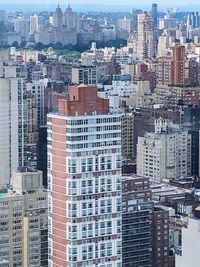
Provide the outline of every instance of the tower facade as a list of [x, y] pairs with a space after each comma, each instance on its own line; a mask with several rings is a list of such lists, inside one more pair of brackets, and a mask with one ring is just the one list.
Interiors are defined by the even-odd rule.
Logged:
[[154, 26], [155, 30], [157, 28], [158, 18], [158, 6], [155, 2], [154, 4], [153, 2], [151, 10], [151, 15], [153, 19]]
[[155, 48], [154, 37], [155, 39], [154, 32], [154, 26], [152, 17], [147, 13], [145, 12], [146, 13], [138, 14], [138, 27], [137, 46], [137, 55], [138, 59], [148, 59], [153, 57], [155, 53]]
[[171, 84], [174, 85], [184, 85], [185, 83], [185, 48], [184, 46], [176, 45], [178, 46], [173, 47], [173, 57], [171, 69]]
[[0, 185], [4, 185], [9, 184], [11, 175], [18, 167], [24, 166], [25, 162], [25, 155], [26, 133], [26, 127], [27, 109], [25, 96], [25, 79], [20, 77], [20, 68], [16, 66], [8, 65], [3, 66], [4, 62], [0, 62], [0, 66], [2, 73], [0, 73]]
[[53, 27], [59, 29], [60, 31], [63, 27], [63, 14], [61, 9], [59, 5], [57, 6], [59, 7], [57, 7], [55, 12], [53, 14]]
[[48, 184], [50, 193], [49, 198], [50, 207], [49, 216], [49, 266], [57, 267], [64, 266], [121, 266], [121, 194], [121, 119], [119, 114], [109, 114], [109, 105], [108, 100], [98, 98], [96, 87], [82, 85], [70, 87], [68, 100], [59, 100], [58, 114], [48, 114]]
[[34, 14], [36, 15], [30, 16], [30, 35], [32, 35], [39, 31], [39, 19], [38, 15]]

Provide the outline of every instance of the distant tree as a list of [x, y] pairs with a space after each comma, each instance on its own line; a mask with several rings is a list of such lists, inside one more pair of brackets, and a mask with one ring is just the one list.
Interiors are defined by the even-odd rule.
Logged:
[[68, 50], [73, 51], [74, 49], [74, 45], [70, 44], [66, 45], [64, 45], [63, 48], [64, 50]]
[[35, 44], [35, 49], [37, 50], [41, 50], [45, 48], [43, 47], [45, 47], [43, 43], [39, 42]]
[[26, 41], [22, 41], [20, 45], [20, 48], [25, 48], [27, 44], [27, 42]]
[[53, 49], [58, 50], [62, 50], [63, 48], [63, 47], [62, 43], [58, 42], [57, 43], [53, 45]]
[[12, 43], [12, 46], [16, 48], [19, 48], [19, 43], [16, 41]]
[[87, 50], [92, 46], [90, 44], [86, 44], [78, 42], [74, 47], [74, 50], [82, 53], [83, 52], [86, 50]]

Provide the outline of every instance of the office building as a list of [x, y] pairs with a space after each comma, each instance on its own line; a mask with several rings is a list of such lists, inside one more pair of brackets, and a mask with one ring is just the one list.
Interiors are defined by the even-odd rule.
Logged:
[[155, 2], [154, 4], [153, 2], [151, 10], [151, 15], [153, 19], [154, 29], [157, 29], [158, 20], [157, 22], [158, 18], [158, 12], [157, 8], [158, 10], [158, 6]]
[[57, 114], [48, 114], [48, 178], [50, 211], [49, 212], [49, 265], [54, 267], [59, 266], [100, 266], [104, 265], [116, 267], [121, 265], [122, 260], [121, 251], [121, 137], [121, 114], [109, 114], [109, 101], [97, 97], [97, 91], [96, 87], [81, 85], [78, 86], [73, 86], [69, 88], [69, 98], [60, 100]]

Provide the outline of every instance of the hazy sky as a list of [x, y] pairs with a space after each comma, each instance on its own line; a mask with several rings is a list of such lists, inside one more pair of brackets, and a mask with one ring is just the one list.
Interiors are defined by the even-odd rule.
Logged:
[[[115, 1], [111, 0], [110, 1], [106, 0], [68, 0], [41, 0], [35, 0], [31, 1], [23, 0], [0, 0], [0, 5], [3, 4], [8, 4], [13, 3], [18, 4], [16, 3], [26, 4], [30, 3], [31, 4], [35, 3], [36, 4], [56, 4], [56, 2], [59, 2], [62, 6], [62, 4], [65, 5], [69, 3], [72, 4], [84, 4], [88, 3], [97, 4], [118, 5], [126, 5], [130, 6], [149, 5], [154, 1], [150, 0], [113, 0]], [[162, 5], [160, 6], [183, 5], [200, 4], [200, 0], [183, 0], [179, 1], [175, 0], [166, 0], [168, 1], [162, 0], [157, 0], [156, 3]]]

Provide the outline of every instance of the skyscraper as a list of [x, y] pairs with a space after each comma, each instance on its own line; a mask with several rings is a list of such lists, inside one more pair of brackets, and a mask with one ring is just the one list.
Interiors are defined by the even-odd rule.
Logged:
[[36, 15], [30, 16], [30, 35], [32, 35], [39, 31], [39, 19], [38, 15], [34, 14]]
[[155, 54], [154, 32], [154, 29], [152, 17], [147, 13], [146, 12], [142, 14], [138, 14], [138, 25], [137, 44], [137, 55], [138, 59], [148, 59], [152, 58]]
[[121, 116], [118, 114], [109, 114], [109, 101], [97, 97], [97, 91], [96, 87], [81, 85], [75, 86], [69, 88], [69, 98], [66, 100], [59, 100], [58, 114], [48, 114], [48, 184], [50, 193], [49, 197], [49, 201], [51, 209], [49, 213], [49, 265], [54, 267], [67, 266], [100, 266], [104, 265], [116, 267], [121, 266], [122, 257], [121, 252], [121, 150]]
[[158, 7], [156, 3], [153, 3], [152, 6], [151, 11], [151, 15], [153, 19], [154, 27], [155, 30], [157, 27], [157, 22], [158, 14], [157, 7]]
[[73, 12], [71, 7], [70, 6], [69, 4], [65, 11], [63, 15], [64, 24], [64, 28], [65, 26], [67, 30], [76, 30], [77, 26], [77, 16], [75, 12]]
[[59, 5], [58, 6], [53, 14], [53, 27], [58, 29], [61, 30], [62, 30], [63, 24], [63, 14], [61, 9]]
[[26, 116], [26, 106], [24, 97], [25, 87], [25, 80], [20, 77], [20, 68], [16, 66], [8, 65], [4, 64], [4, 61], [1, 61], [0, 64], [0, 103], [0, 185], [9, 184], [12, 172], [16, 170], [18, 166], [24, 166], [25, 158], [24, 159], [25, 151], [25, 140]]

